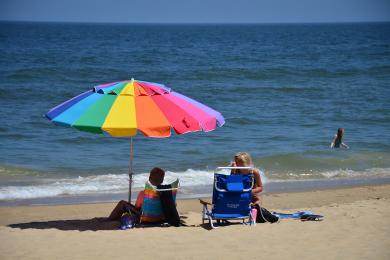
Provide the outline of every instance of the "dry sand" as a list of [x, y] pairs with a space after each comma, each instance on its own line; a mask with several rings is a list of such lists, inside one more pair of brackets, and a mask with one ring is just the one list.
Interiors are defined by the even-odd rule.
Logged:
[[326, 190], [309, 192], [272, 194], [264, 196], [263, 205], [270, 210], [277, 210], [285, 212], [293, 212], [299, 210], [308, 210], [325, 215], [325, 220], [320, 222], [292, 220], [283, 220], [275, 224], [258, 224], [254, 227], [239, 224], [226, 226], [210, 231], [207, 225], [201, 225], [201, 207], [197, 200], [182, 200], [177, 203], [179, 211], [188, 227], [157, 227], [137, 228], [124, 231], [118, 230], [119, 223], [102, 221], [103, 217], [107, 216], [115, 203], [49, 206], [0, 207], [0, 259], [247, 259], [251, 256], [260, 259], [390, 259], [390, 185]]

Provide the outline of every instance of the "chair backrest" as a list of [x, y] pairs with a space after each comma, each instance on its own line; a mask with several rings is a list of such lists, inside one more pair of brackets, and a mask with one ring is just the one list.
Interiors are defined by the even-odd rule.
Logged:
[[215, 173], [214, 175], [213, 202], [213, 207], [212, 212], [215, 214], [238, 214], [244, 216], [249, 214], [250, 209], [251, 197], [251, 193], [253, 185], [253, 174], [231, 175], [227, 175]]
[[[144, 199], [141, 211], [142, 211], [140, 222], [143, 223], [152, 223], [161, 222], [165, 221], [165, 217], [163, 213], [159, 193], [162, 190], [153, 185], [149, 181], [145, 183], [144, 195]], [[164, 188], [163, 190], [171, 190], [173, 199], [176, 201], [176, 195], [179, 185], [179, 179], [170, 184], [168, 188]]]

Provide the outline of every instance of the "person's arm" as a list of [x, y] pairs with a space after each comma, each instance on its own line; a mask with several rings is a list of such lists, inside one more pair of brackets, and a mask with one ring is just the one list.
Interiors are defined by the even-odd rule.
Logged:
[[140, 191], [138, 194], [135, 204], [135, 207], [140, 210], [142, 207], [144, 199], [144, 191]]
[[340, 143], [342, 144], [340, 146], [344, 148], [349, 149], [349, 146], [344, 143]]
[[261, 179], [260, 173], [258, 169], [254, 169], [253, 171], [253, 175], [255, 180], [256, 186], [252, 189], [252, 193], [255, 194], [262, 192], [263, 188], [262, 182]]
[[140, 191], [138, 194], [135, 204], [136, 205], [132, 208], [132, 212], [136, 214], [138, 216], [139, 216], [141, 215], [141, 211], [144, 200], [144, 191]]
[[330, 148], [334, 148], [335, 143], [337, 136], [338, 135], [335, 135], [333, 141], [331, 143]]

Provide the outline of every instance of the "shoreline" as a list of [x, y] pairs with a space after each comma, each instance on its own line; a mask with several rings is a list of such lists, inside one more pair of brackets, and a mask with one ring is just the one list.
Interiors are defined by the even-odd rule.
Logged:
[[[262, 206], [266, 208], [270, 211], [277, 210], [292, 210], [305, 207], [311, 208], [316, 207], [322, 207], [340, 203], [353, 203], [359, 201], [386, 198], [390, 199], [390, 184], [376, 184], [374, 185], [366, 185], [351, 187], [342, 187], [314, 190], [294, 192], [289, 191], [283, 192], [268, 193], [262, 195]], [[0, 207], [0, 226], [6, 225], [7, 222], [12, 222], [11, 218], [6, 218], [11, 216], [16, 217], [15, 220], [20, 219], [27, 219], [29, 216], [23, 217], [18, 213], [40, 211], [33, 213], [48, 213], [46, 217], [55, 217], [55, 214], [49, 214], [51, 209], [61, 209], [74, 207], [80, 210], [86, 211], [92, 209], [92, 212], [102, 212], [102, 209], [106, 209], [105, 214], [96, 214], [95, 218], [106, 218], [118, 201], [111, 201], [109, 202], [87, 202], [75, 204], [29, 205], [7, 206]], [[203, 196], [195, 198], [183, 198], [177, 199], [177, 206], [179, 214], [186, 214], [190, 212], [201, 213], [201, 205], [198, 198], [205, 199], [211, 201], [211, 196]]]
[[[264, 190], [261, 195], [264, 195], [282, 193], [294, 193], [306, 191], [310, 191], [334, 189], [339, 189], [355, 187], [383, 185], [390, 184], [390, 177], [361, 177], [359, 178], [318, 179], [315, 179], [288, 181], [274, 181], [264, 184]], [[93, 204], [118, 202], [120, 200], [127, 200], [127, 193], [109, 193], [105, 194], [100, 194], [66, 195], [61, 196], [26, 199], [22, 199], [4, 200], [0, 201], [0, 208], [5, 207], [32, 206], [57, 205]], [[177, 196], [178, 199], [183, 200], [187, 200], [207, 197], [211, 197], [212, 191], [212, 185], [202, 185], [204, 186], [181, 187]], [[132, 198], [135, 199], [139, 191], [132, 192]]]
[[[276, 259], [313, 259], [321, 255], [326, 259], [388, 259], [390, 255], [390, 242], [388, 238], [390, 231], [390, 184], [310, 191], [267, 194], [263, 196], [263, 206], [271, 211], [290, 213], [303, 210], [324, 215], [324, 221], [303, 221], [289, 219], [273, 224], [266, 223], [253, 226], [234, 224], [210, 230], [208, 224], [202, 225], [201, 216], [201, 206], [197, 199], [188, 199], [178, 200], [178, 212], [187, 226], [179, 227], [140, 227], [123, 231], [118, 229], [119, 221], [104, 221], [116, 203], [4, 207], [0, 208], [0, 255], [2, 259], [67, 259], [71, 258], [118, 259], [128, 259], [129, 255], [138, 259], [194, 259], [235, 258], [242, 259], [256, 255]], [[250, 241], [250, 250], [248, 250], [248, 241]], [[124, 255], [124, 250], [130, 253]]]

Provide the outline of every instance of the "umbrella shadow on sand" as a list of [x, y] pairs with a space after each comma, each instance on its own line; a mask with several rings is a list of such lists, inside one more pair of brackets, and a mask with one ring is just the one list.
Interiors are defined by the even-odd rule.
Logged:
[[93, 218], [91, 219], [84, 219], [62, 220], [58, 220], [37, 222], [33, 222], [12, 224], [7, 226], [12, 228], [27, 229], [56, 229], [66, 231], [74, 230], [83, 231], [88, 231], [111, 230], [118, 230], [121, 224], [117, 221], [109, 221], [105, 218]]
[[[104, 216], [99, 218], [85, 219], [61, 220], [35, 222], [21, 223], [11, 224], [7, 226], [13, 228], [26, 229], [56, 229], [64, 231], [89, 231], [112, 230], [118, 230], [120, 227], [120, 221], [109, 221]], [[167, 227], [170, 225], [163, 225], [158, 224], [154, 225], [140, 225], [139, 227], [143, 228], [152, 227]], [[188, 226], [183, 219], [185, 219], [184, 216], [180, 216], [181, 221], [181, 226]]]

